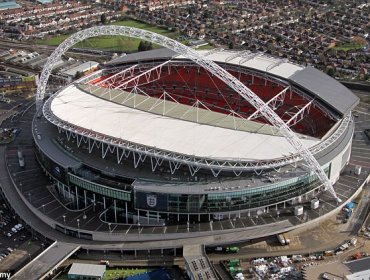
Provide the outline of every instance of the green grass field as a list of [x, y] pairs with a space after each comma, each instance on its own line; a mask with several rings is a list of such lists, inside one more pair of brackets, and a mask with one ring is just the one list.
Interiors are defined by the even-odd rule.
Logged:
[[210, 50], [216, 48], [214, 46], [207, 44], [209, 45], [202, 46], [196, 49], [199, 50]]
[[103, 280], [112, 280], [118, 278], [125, 278], [130, 276], [144, 273], [150, 270], [145, 269], [137, 269], [134, 268], [130, 269], [107, 269], [104, 275]]
[[[151, 270], [145, 269], [130, 268], [126, 268], [118, 269], [120, 268], [114, 269], [112, 269], [108, 268], [105, 273], [102, 280], [113, 280], [119, 278], [124, 278], [124, 279], [130, 276], [131, 276], [144, 273], [149, 271]], [[55, 280], [64, 280], [68, 279], [68, 274], [64, 274], [60, 276]]]
[[349, 42], [347, 43], [340, 43], [336, 45], [333, 49], [338, 50], [346, 51], [353, 50], [361, 49], [366, 45], [358, 42]]
[[[140, 40], [133, 38], [121, 36], [101, 36], [94, 38], [90, 38], [79, 43], [75, 45], [75, 47], [82, 48], [90, 48], [113, 51], [133, 52], [137, 51]], [[178, 33], [172, 32], [166, 29], [152, 26], [138, 21], [132, 20], [125, 20], [117, 22], [113, 23], [113, 25], [125, 26], [138, 28], [154, 32], [174, 39], [178, 38]], [[57, 46], [70, 36], [68, 35], [60, 35], [58, 36], [48, 36], [41, 40], [34, 41], [38, 44]], [[160, 46], [154, 45], [153, 48], [157, 48]]]

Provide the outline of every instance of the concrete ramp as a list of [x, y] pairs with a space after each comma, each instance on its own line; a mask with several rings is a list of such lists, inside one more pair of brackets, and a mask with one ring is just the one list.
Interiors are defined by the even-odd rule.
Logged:
[[81, 247], [73, 244], [64, 243], [56, 241], [39, 255], [24, 267], [12, 276], [10, 279], [15, 280], [41, 280], [43, 279], [63, 262], [76, 252], [79, 248]]
[[199, 244], [200, 245], [185, 245], [183, 248], [183, 256], [186, 263], [185, 267], [188, 275], [190, 279], [201, 280], [205, 279], [210, 280], [219, 280], [212, 265], [209, 260], [204, 251], [204, 246]]

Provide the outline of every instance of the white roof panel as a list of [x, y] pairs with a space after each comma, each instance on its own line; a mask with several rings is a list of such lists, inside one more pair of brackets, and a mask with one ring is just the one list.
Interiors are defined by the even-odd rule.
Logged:
[[305, 68], [298, 65], [286, 62], [284, 62], [271, 69], [267, 71], [274, 75], [286, 78], [288, 78], [298, 72], [304, 69]]
[[[273, 75], [284, 78], [288, 78], [300, 70], [304, 69], [304, 67], [284, 60], [279, 58], [269, 56], [265, 54], [261, 53], [252, 53], [248, 54], [241, 52], [229, 51], [225, 50], [213, 52], [206, 57], [218, 62], [226, 62], [230, 64], [238, 65], [242, 65], [249, 68], [273, 74]], [[204, 55], [208, 51], [197, 51]], [[244, 58], [250, 54], [250, 59], [248, 60]], [[185, 58], [180, 56], [178, 57]], [[239, 63], [244, 62], [241, 64]]]
[[87, 71], [91, 70], [91, 69], [96, 67], [100, 64], [98, 62], [92, 61], [88, 61], [69, 69], [63, 72], [63, 73], [67, 75], [73, 76], [78, 72], [82, 72], [80, 73]]
[[106, 266], [104, 265], [87, 264], [83, 263], [73, 263], [68, 273], [68, 275], [77, 275], [94, 277], [98, 277], [102, 278], [106, 270]]
[[[138, 110], [108, 101], [83, 92], [72, 84], [57, 95], [51, 103], [51, 109], [55, 116], [74, 125], [92, 130], [96, 132], [139, 144], [183, 154], [222, 159], [247, 159], [259, 160], [283, 157], [295, 152], [286, 139], [280, 136], [276, 136], [240, 131], [182, 120]], [[301, 139], [309, 147], [318, 143], [319, 139]]]

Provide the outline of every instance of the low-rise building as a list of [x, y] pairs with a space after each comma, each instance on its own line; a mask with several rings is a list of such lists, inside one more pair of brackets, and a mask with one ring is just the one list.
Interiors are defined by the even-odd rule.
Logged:
[[73, 263], [68, 273], [68, 279], [73, 280], [77, 280], [81, 279], [86, 280], [99, 280], [103, 279], [104, 274], [106, 270], [106, 266], [104, 265], [85, 264], [83, 263]]

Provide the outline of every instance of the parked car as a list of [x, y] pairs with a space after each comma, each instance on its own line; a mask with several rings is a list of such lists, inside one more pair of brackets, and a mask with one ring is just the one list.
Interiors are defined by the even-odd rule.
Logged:
[[324, 272], [321, 276], [322, 279], [330, 279], [330, 277], [325, 273]]

